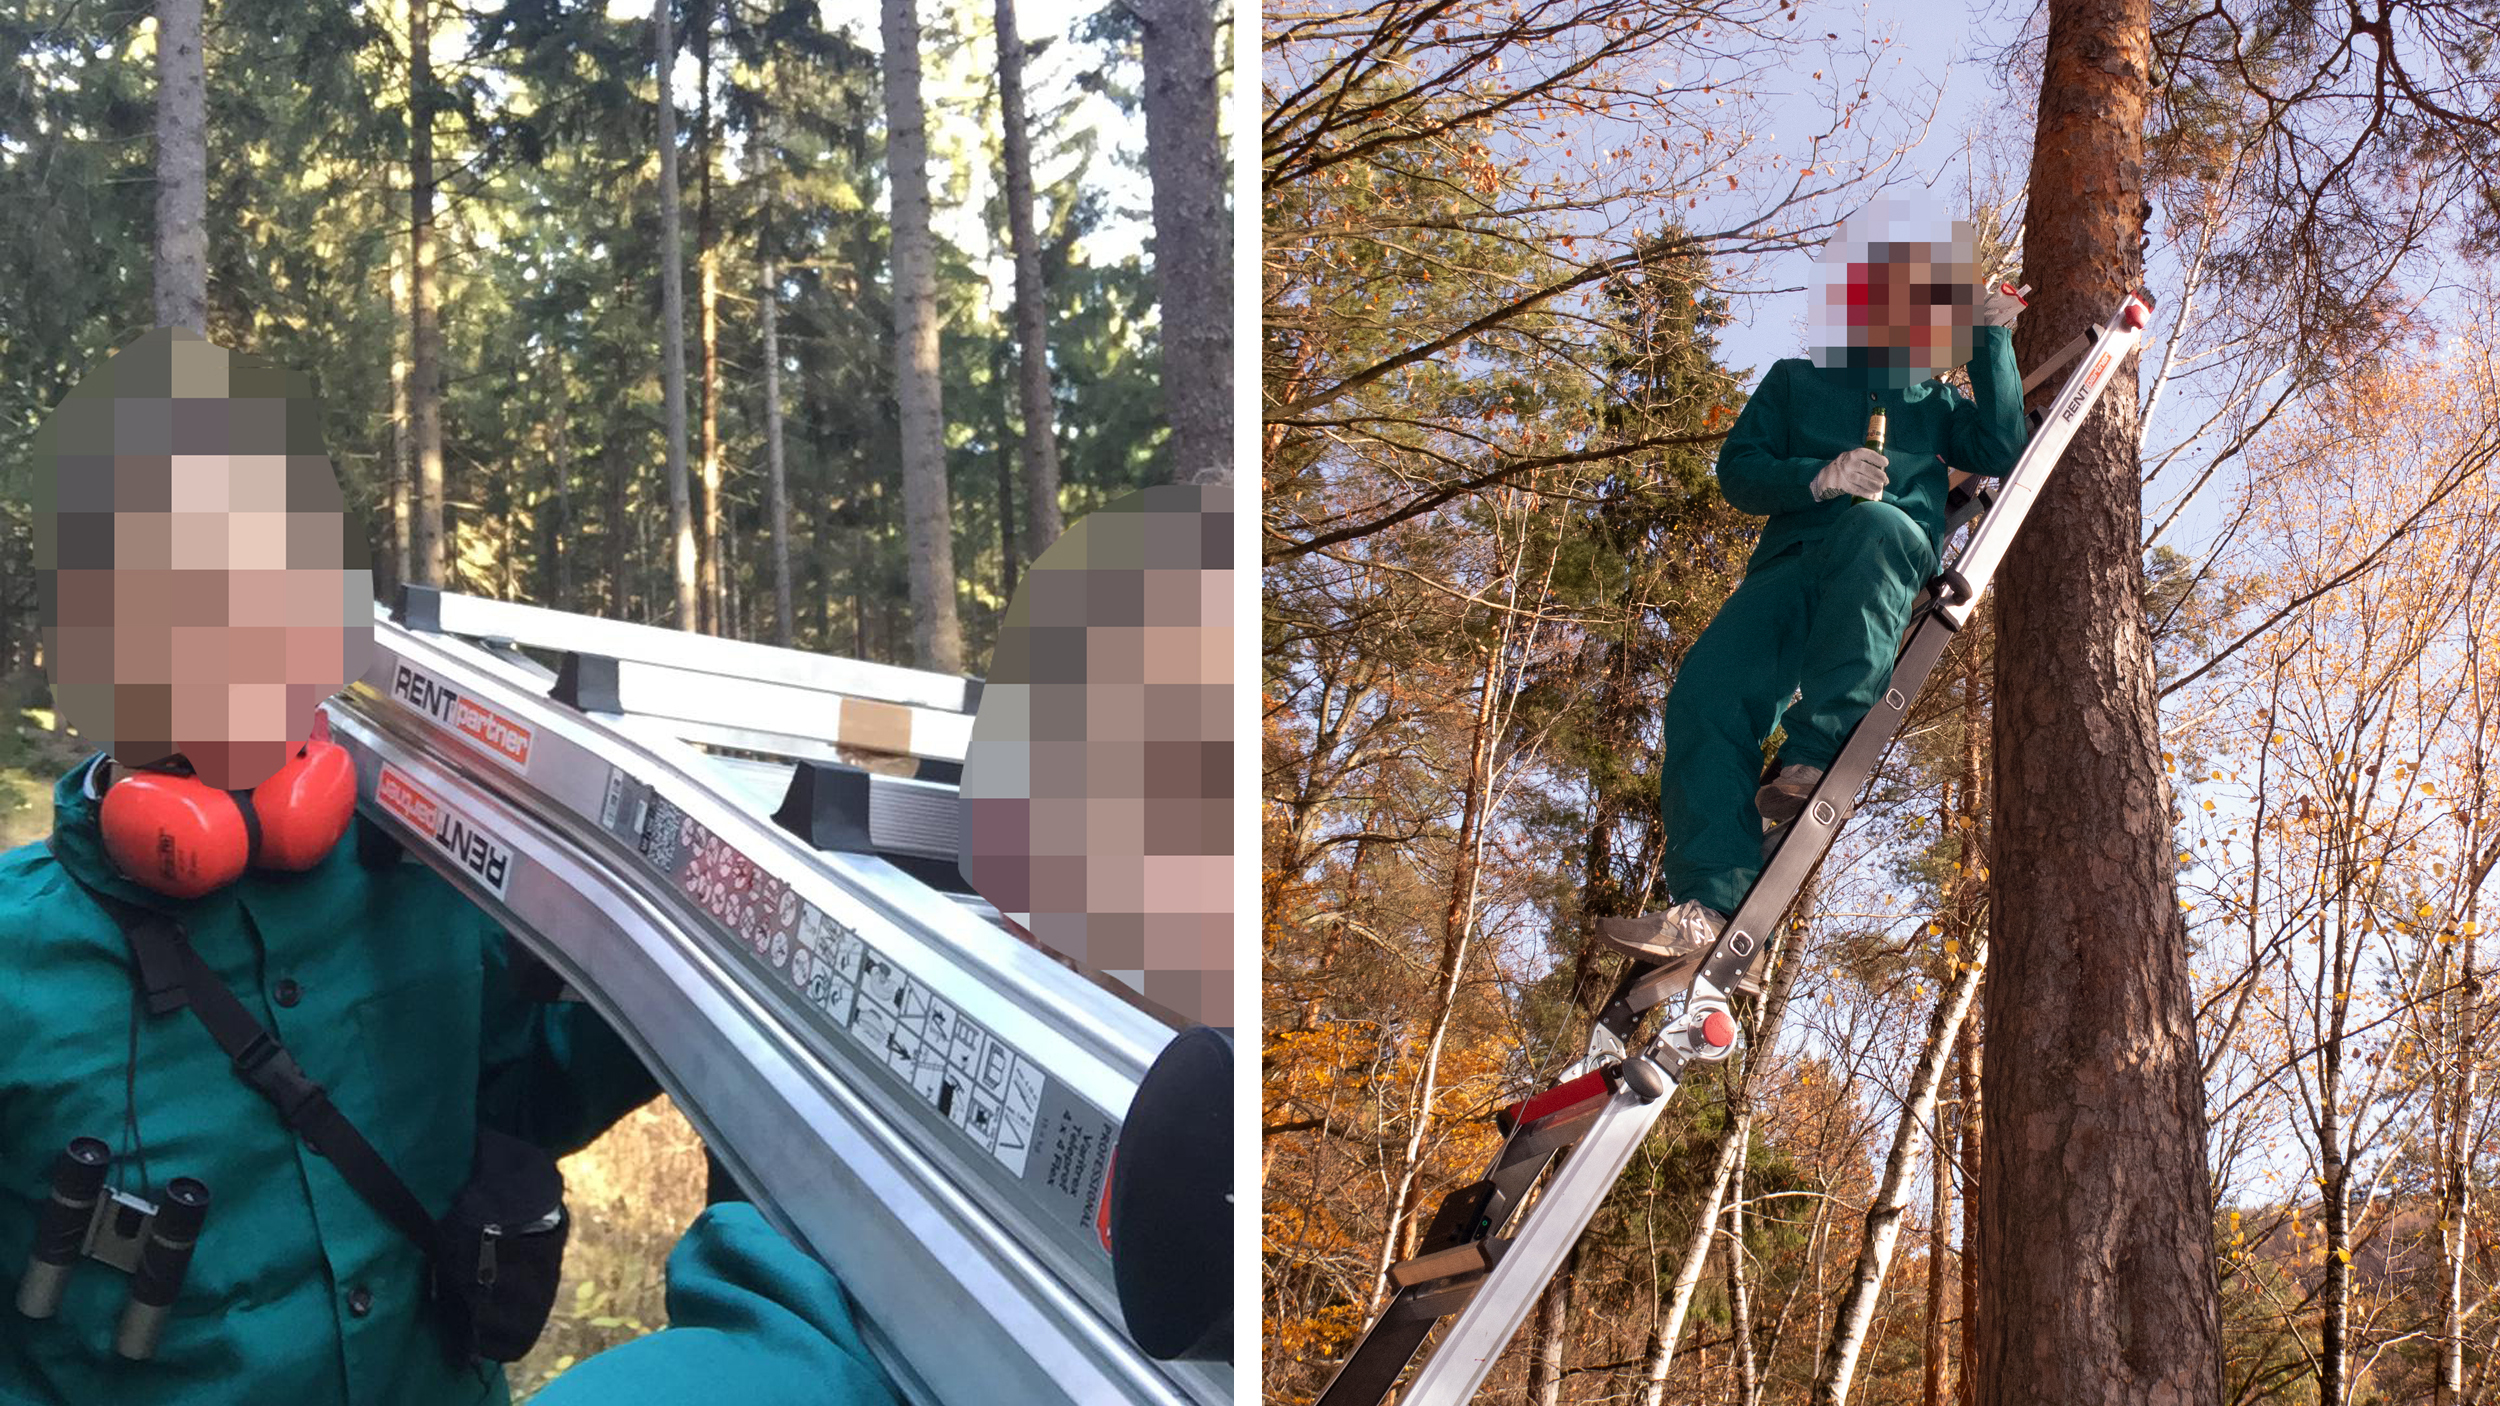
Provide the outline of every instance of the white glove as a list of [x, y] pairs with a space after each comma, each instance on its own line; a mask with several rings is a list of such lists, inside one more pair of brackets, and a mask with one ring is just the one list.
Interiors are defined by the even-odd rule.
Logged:
[[1884, 454], [1863, 447], [1850, 450], [1831, 461], [1818, 472], [1811, 485], [1812, 496], [1818, 503], [1845, 495], [1868, 499], [1880, 499], [1889, 483], [1888, 464]]
[[2017, 318], [2027, 305], [2022, 298], [2001, 283], [1985, 288], [1974, 313], [1974, 325], [2012, 329]]

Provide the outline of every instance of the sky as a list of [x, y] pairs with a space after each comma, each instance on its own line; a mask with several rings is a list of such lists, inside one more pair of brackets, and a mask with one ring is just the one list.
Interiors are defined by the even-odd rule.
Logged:
[[[1969, 4], [1967, 0], [1871, 0], [1855, 6], [1833, 4], [1816, 12], [1817, 21], [1834, 30], [1849, 21], [1872, 35], [1892, 31], [1909, 59], [1891, 85], [1907, 97], [1923, 83], [1943, 83], [1941, 111], [1905, 167], [1933, 180], [1933, 195], [1949, 208], [1962, 190], [1963, 136], [1995, 105], [1994, 75], [1974, 49], [2004, 44], [2020, 28], [2021, 16], [2001, 13], [2002, 6]], [[1810, 257], [1802, 251], [1766, 265], [1764, 287], [1786, 291], [1736, 300], [1735, 323], [1720, 335], [1722, 358], [1751, 390], [1778, 358], [1804, 355], [1804, 287]], [[1804, 74], [1791, 74], [1799, 98], [1776, 110], [1779, 129], [1809, 130], [1824, 120], [1823, 96], [1809, 92]]]

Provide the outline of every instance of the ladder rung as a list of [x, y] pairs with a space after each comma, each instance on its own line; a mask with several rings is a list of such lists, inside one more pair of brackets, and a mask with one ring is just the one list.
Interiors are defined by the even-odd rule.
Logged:
[[1391, 1282], [1401, 1289], [1409, 1289], [1427, 1283], [1465, 1273], [1480, 1272], [1490, 1267], [1490, 1258], [1486, 1252], [1484, 1241], [1470, 1241], [1392, 1265], [1388, 1272]]
[[[1486, 1281], [1486, 1274], [1476, 1273], [1456, 1278], [1439, 1286], [1408, 1293], [1407, 1311], [1434, 1320], [1459, 1312], [1472, 1302]], [[1498, 1245], [1508, 1242], [1492, 1242]]]

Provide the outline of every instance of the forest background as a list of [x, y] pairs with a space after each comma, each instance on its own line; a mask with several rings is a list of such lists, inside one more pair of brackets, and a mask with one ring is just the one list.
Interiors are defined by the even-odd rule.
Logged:
[[[1491, 1117], [1573, 1060], [1619, 963], [1589, 940], [1597, 919], [1661, 907], [1656, 716], [1684, 651], [1738, 580], [1759, 524], [1728, 509], [1710, 476], [1717, 446], [1766, 364], [1730, 365], [1719, 341], [1732, 322], [1804, 324], [1795, 273], [1841, 217], [1884, 189], [1923, 191], [1976, 223], [1988, 265], [2036, 286], [2061, 277], [2020, 251], [2050, 5], [1974, 10], [1979, 96], [1948, 92], [1920, 7], [1553, 0], [1494, 5], [1270, 0], [1263, 39], [1264, 329], [1263, 1279], [1267, 1397], [1310, 1401], [1364, 1325], [1443, 1192], [1476, 1178], [1498, 1140]], [[2490, 283], [2491, 17], [2405, 2], [2352, 11], [2231, 0], [2153, 7], [2144, 142], [2155, 321], [2134, 383], [2142, 628], [2158, 680], [2162, 782], [2191, 983], [2224, 1401], [2483, 1400], [2500, 1327], [2483, 899], [2499, 852], [2493, 614], [2500, 404]], [[1488, 1383], [1486, 1402], [1896, 1402], [1992, 1399], [1973, 1371], [1982, 1093], [1988, 1035], [2024, 1022], [1987, 991], [1998, 693], [2033, 665], [1998, 655], [1991, 607], [1957, 641], [1785, 933], [1765, 998], [1743, 1004], [1747, 1053], [1689, 1081]], [[2039, 750], [2108, 744], [2083, 716]]]
[[[0, 718], [0, 846], [46, 834], [52, 780], [87, 748], [56, 729], [40, 661], [31, 534], [32, 436], [52, 406], [111, 350], [165, 321], [304, 372], [323, 403], [328, 453], [372, 544], [380, 601], [402, 581], [919, 667], [980, 674], [1021, 570], [1073, 519], [1136, 487], [1223, 475], [1230, 465], [1230, 280], [1230, 202], [1220, 124], [1231, 20], [1205, 0], [1029, 0], [1021, 35], [1014, 5], [897, 0], [860, 12], [792, 0], [665, 0], [650, 4], [36, 0], [0, 9]], [[579, 1218], [557, 1321], [512, 1379], [524, 1393], [582, 1355], [662, 1324], [661, 1263], [703, 1202], [704, 1156], [691, 1128], [661, 1099], [565, 1166]], [[659, 104], [654, 54], [666, 51], [673, 102]]]

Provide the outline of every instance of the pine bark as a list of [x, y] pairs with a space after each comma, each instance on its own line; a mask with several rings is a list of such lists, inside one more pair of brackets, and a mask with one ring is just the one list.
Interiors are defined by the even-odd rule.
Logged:
[[1232, 239], [1225, 181], [1227, 168], [1218, 134], [1213, 5], [1207, 0], [1140, 0], [1129, 8], [1140, 18], [1143, 32], [1143, 99], [1155, 238], [1155, 268], [1159, 297], [1163, 396], [1172, 431], [1171, 469], [1176, 482], [1209, 482], [1229, 476], [1232, 457]]
[[929, 197], [926, 176], [926, 127], [921, 89], [920, 32], [914, 0], [882, 0], [883, 67], [888, 123], [887, 150], [892, 209], [892, 274], [897, 366], [896, 377], [909, 581], [916, 660], [921, 669], [960, 674], [963, 667], [951, 539], [952, 519], [944, 454], [937, 316]]
[[696, 546], [688, 480], [683, 331], [684, 309], [676, 133], [671, 78], [675, 49], [670, 0], [655, 0], [655, 48], [661, 225], [662, 357], [666, 468], [673, 550], [672, 567], [676, 627], [690, 632], [699, 629]]
[[154, 315], [158, 325], [206, 332], [206, 134], [202, 0], [156, 0], [156, 98]]
[[999, 65], [1002, 147], [1011, 246], [1015, 265], [1014, 322], [1018, 345], [1018, 388], [1022, 421], [1020, 447], [1025, 504], [1023, 559], [1035, 561], [1062, 533], [1052, 391], [1045, 332], [1046, 308], [1034, 198], [1024, 86], [1024, 48], [1018, 36], [1013, 0], [995, 0], [995, 23]]
[[[1999, 578], [1991, 923], [1995, 953], [1986, 1036], [1995, 1073], [1982, 1087], [1989, 1154], [1982, 1166], [1977, 1399], [1989, 1406], [2090, 1401], [2109, 1406], [2195, 1406], [2220, 1400], [2220, 1346], [2203, 1099], [2183, 922], [2176, 901], [2168, 798], [2162, 785], [2154, 663], [2143, 619], [2135, 364], [2129, 359], [2074, 439]], [[2051, 0], [2023, 257], [2041, 291], [2018, 330], [2022, 360], [2033, 363], [2110, 312], [2141, 278], [2150, 0]]]
[[414, 509], [410, 537], [410, 579], [422, 585], [444, 586], [447, 568], [444, 523], [444, 465], [442, 448], [440, 339], [436, 306], [436, 245], [433, 207], [435, 191], [432, 126], [433, 80], [430, 57], [433, 0], [409, 0], [411, 78], [409, 92], [411, 194], [410, 287], [411, 360], [408, 391], [414, 465]]

